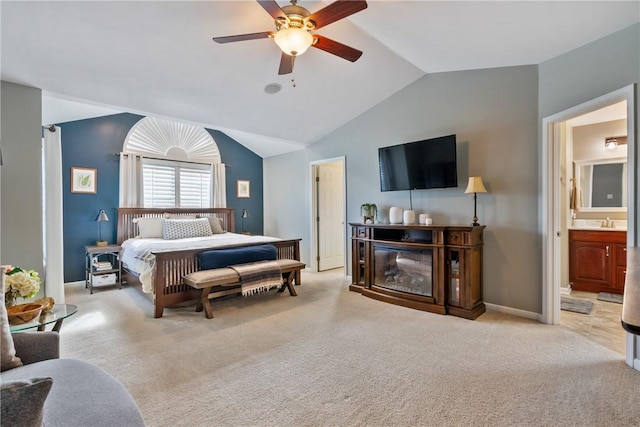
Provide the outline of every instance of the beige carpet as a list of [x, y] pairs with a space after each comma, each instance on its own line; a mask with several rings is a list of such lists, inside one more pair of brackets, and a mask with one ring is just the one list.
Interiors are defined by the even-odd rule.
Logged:
[[165, 310], [165, 317], [153, 320], [151, 303], [136, 288], [97, 288], [92, 296], [83, 286], [67, 286], [67, 302], [79, 305], [79, 313], [65, 322], [61, 330], [62, 356], [83, 359], [99, 365], [121, 380], [135, 397], [149, 426], [618, 426], [637, 425], [640, 421], [640, 373], [626, 366], [622, 356], [560, 326], [551, 326], [488, 312], [475, 321], [417, 311], [376, 301], [348, 291], [340, 273], [304, 274], [298, 298], [274, 292], [246, 298], [237, 297], [213, 303], [215, 319], [209, 320], [189, 307]]

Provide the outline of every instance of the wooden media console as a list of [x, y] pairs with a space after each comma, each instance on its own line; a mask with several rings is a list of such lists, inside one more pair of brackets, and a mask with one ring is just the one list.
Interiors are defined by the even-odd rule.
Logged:
[[442, 314], [450, 314], [474, 320], [486, 310], [482, 297], [482, 258], [484, 226], [442, 226], [369, 224], [351, 223], [352, 231], [352, 282], [349, 289], [378, 300], [412, 308]]

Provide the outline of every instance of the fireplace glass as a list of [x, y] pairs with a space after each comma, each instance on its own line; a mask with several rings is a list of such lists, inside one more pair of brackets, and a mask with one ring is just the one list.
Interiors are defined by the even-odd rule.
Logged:
[[374, 281], [374, 285], [384, 288], [424, 296], [433, 296], [432, 291], [433, 286], [432, 275], [433, 269], [432, 265], [433, 251], [429, 249], [412, 250], [402, 249], [386, 246], [374, 245], [374, 268], [375, 272]]

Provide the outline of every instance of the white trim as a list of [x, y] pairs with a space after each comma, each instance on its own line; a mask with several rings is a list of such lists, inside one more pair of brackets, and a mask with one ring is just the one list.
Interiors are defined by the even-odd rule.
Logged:
[[[556, 176], [558, 169], [555, 165], [559, 158], [559, 146], [555, 132], [560, 123], [621, 101], [627, 101], [627, 121], [628, 173], [627, 246], [637, 246], [636, 231], [636, 220], [638, 199], [636, 193], [636, 150], [635, 141], [636, 131], [635, 98], [636, 88], [633, 84], [545, 118], [542, 122], [541, 202], [539, 227], [542, 233], [543, 265], [542, 313], [541, 318], [542, 323], [558, 324], [560, 315], [560, 286], [554, 285], [560, 283], [559, 269], [557, 265], [559, 242], [555, 236], [562, 231], [557, 217], [560, 208], [557, 204], [555, 195], [558, 190], [559, 180]], [[640, 340], [637, 336], [627, 337], [626, 354], [626, 363], [640, 370], [640, 362], [635, 356], [635, 348]]]
[[524, 310], [514, 308], [485, 302], [485, 305], [488, 311], [496, 312], [511, 315], [522, 318], [524, 318], [541, 322], [541, 314]]
[[313, 272], [318, 272], [317, 251], [317, 240], [318, 242], [316, 217], [317, 205], [317, 194], [315, 182], [315, 178], [317, 173], [317, 166], [330, 163], [341, 163], [343, 174], [343, 204], [344, 208], [342, 216], [342, 222], [344, 226], [343, 232], [345, 233], [344, 244], [345, 246], [343, 251], [344, 255], [343, 264], [345, 274], [347, 273], [348, 243], [350, 241], [349, 236], [346, 231], [346, 209], [347, 205], [346, 176], [346, 156], [342, 156], [332, 158], [314, 161], [310, 162], [310, 184], [311, 188], [310, 195], [310, 259], [310, 264], [308, 267]]
[[148, 116], [139, 120], [129, 131], [124, 141], [122, 152], [138, 154], [142, 156], [166, 158], [172, 160], [186, 160], [199, 161], [205, 163], [221, 163], [221, 156], [217, 144], [209, 132], [205, 128], [188, 123]]
[[[559, 286], [553, 286], [560, 281], [559, 268], [555, 267], [556, 254], [559, 250], [556, 235], [562, 231], [558, 229], [559, 223], [559, 208], [553, 199], [555, 186], [559, 185], [555, 164], [559, 161], [559, 146], [556, 142], [556, 128], [560, 123], [618, 102], [627, 100], [628, 154], [629, 159], [635, 159], [634, 94], [634, 85], [630, 85], [621, 89], [571, 108], [543, 119], [542, 124], [542, 151], [541, 174], [542, 178], [541, 193], [540, 229], [542, 234], [543, 260], [543, 285], [542, 314], [541, 318], [543, 323], [558, 324], [560, 311], [559, 302]], [[632, 201], [630, 197], [627, 215], [628, 221], [628, 244], [634, 246], [635, 208], [635, 163], [630, 160], [628, 170], [628, 193], [634, 196]]]

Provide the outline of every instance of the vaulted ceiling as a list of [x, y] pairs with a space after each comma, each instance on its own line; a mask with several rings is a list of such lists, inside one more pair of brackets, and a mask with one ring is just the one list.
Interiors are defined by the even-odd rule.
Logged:
[[[370, 0], [366, 10], [322, 28], [319, 33], [365, 52], [355, 64], [317, 49], [311, 49], [296, 60], [293, 86], [290, 75], [278, 76], [280, 52], [271, 38], [225, 44], [213, 43], [212, 37], [274, 30], [273, 20], [255, 0], [230, 1], [124, 1], [1, 1], [1, 79], [43, 89], [43, 121], [53, 123], [122, 111], [182, 120], [221, 130], [263, 157], [306, 147], [418, 79], [431, 73], [484, 68], [537, 64], [639, 22], [640, 4], [636, 1], [541, 1], [523, 2]], [[299, 1], [313, 13], [331, 2]], [[265, 86], [275, 83], [282, 87], [276, 94], [265, 93]]]

